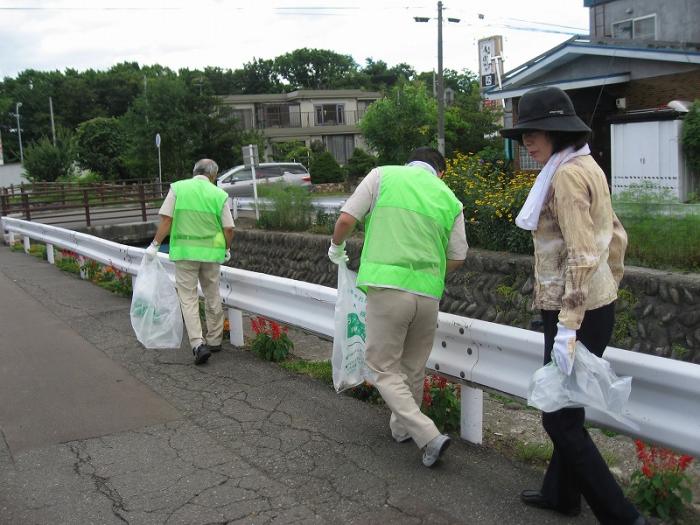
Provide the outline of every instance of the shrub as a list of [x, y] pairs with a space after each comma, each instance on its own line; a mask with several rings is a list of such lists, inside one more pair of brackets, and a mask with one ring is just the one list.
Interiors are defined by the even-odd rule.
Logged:
[[690, 504], [692, 497], [689, 478], [685, 471], [693, 460], [692, 456], [684, 455], [679, 456], [669, 450], [645, 444], [640, 440], [636, 441], [637, 456], [641, 464], [641, 468], [632, 474], [630, 490], [633, 498], [641, 511], [650, 513], [665, 520], [672, 520], [683, 510], [684, 504]]
[[688, 165], [690, 169], [700, 176], [700, 100], [696, 100], [689, 111], [684, 118], [682, 134], [682, 143]]
[[251, 325], [256, 335], [251, 345], [252, 351], [265, 360], [276, 362], [284, 360], [294, 345], [287, 335], [287, 328], [280, 325], [274, 321], [269, 320], [262, 317], [256, 317], [251, 319]]
[[46, 137], [41, 138], [27, 147], [23, 166], [26, 172], [27, 178], [33, 182], [41, 181], [52, 182], [62, 177], [67, 177], [70, 173], [74, 158], [73, 147], [69, 136], [60, 132], [56, 146]]
[[355, 148], [346, 166], [348, 178], [353, 179], [364, 176], [372, 169], [378, 165], [378, 159], [361, 148]]
[[453, 430], [458, 430], [460, 426], [460, 387], [448, 381], [442, 377], [433, 375], [427, 375], [424, 380], [424, 390], [423, 401], [421, 409], [427, 416], [431, 418], [441, 432], [447, 432]]
[[516, 253], [532, 254], [532, 242], [530, 232], [521, 229], [515, 225], [514, 220], [523, 204], [536, 176], [527, 172], [510, 173], [504, 170], [502, 161], [487, 162], [473, 154], [465, 155], [459, 153], [447, 161], [447, 168], [444, 180], [463, 204], [467, 230], [467, 237], [472, 246], [493, 250], [504, 250]]
[[344, 182], [344, 172], [330, 152], [325, 151], [315, 156], [314, 156], [311, 162], [310, 171], [312, 183], [317, 184], [339, 182]]
[[261, 197], [268, 199], [270, 203], [263, 206], [258, 223], [259, 227], [272, 230], [302, 231], [308, 229], [311, 223], [313, 208], [309, 191], [301, 187], [288, 185], [283, 183], [268, 184], [259, 187]]

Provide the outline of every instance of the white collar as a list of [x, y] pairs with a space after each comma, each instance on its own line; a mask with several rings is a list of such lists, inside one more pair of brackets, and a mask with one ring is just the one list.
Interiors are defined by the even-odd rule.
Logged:
[[422, 161], [413, 161], [409, 163], [408, 162], [407, 166], [415, 167], [419, 167], [427, 170], [431, 172], [433, 175], [438, 176], [438, 174], [434, 168], [429, 164]]

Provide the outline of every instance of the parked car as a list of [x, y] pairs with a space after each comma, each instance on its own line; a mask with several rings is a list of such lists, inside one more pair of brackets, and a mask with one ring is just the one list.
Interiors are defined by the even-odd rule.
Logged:
[[[307, 169], [301, 163], [262, 163], [254, 169], [258, 185], [269, 183], [284, 182], [291, 185], [300, 186], [311, 191], [313, 187], [311, 181], [311, 177]], [[253, 197], [253, 190], [252, 171], [250, 167], [239, 165], [224, 172], [217, 178], [217, 186], [225, 190], [231, 197]]]

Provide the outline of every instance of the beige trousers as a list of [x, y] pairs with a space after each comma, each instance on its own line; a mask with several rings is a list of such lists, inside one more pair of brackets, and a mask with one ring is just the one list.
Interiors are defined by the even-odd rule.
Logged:
[[199, 282], [204, 295], [205, 312], [207, 329], [206, 344], [212, 346], [220, 346], [222, 341], [224, 319], [221, 296], [219, 291], [220, 275], [220, 264], [214, 263], [181, 260], [175, 262], [176, 287], [191, 348], [195, 348], [204, 342], [199, 311], [199, 297], [197, 287]]
[[395, 435], [410, 435], [421, 449], [440, 433], [433, 421], [420, 411], [426, 362], [430, 354], [436, 329], [439, 303], [433, 299], [398, 290], [382, 288], [369, 288], [367, 298], [367, 327], [366, 364], [374, 376], [374, 383], [391, 411], [390, 428]]

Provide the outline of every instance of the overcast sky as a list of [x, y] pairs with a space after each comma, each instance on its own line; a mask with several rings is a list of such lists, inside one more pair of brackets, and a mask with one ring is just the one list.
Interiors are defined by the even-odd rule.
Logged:
[[[13, 77], [23, 70], [107, 69], [118, 62], [135, 61], [143, 65], [157, 63], [174, 69], [213, 66], [235, 69], [256, 57], [269, 59], [301, 47], [321, 48], [352, 56], [362, 66], [368, 57], [394, 65], [404, 61], [420, 72], [437, 68], [437, 2], [414, 0], [138, 0], [0, 0], [0, 77]], [[444, 17], [460, 18], [460, 23], [443, 23], [444, 67], [459, 70], [466, 68], [476, 72], [478, 68], [477, 39], [492, 35], [503, 35], [506, 72], [572, 36], [551, 31], [588, 32], [588, 9], [583, 7], [583, 0], [444, 0]], [[433, 17], [429, 23], [415, 23], [414, 16]], [[518, 30], [514, 27], [533, 28], [537, 31]]]

